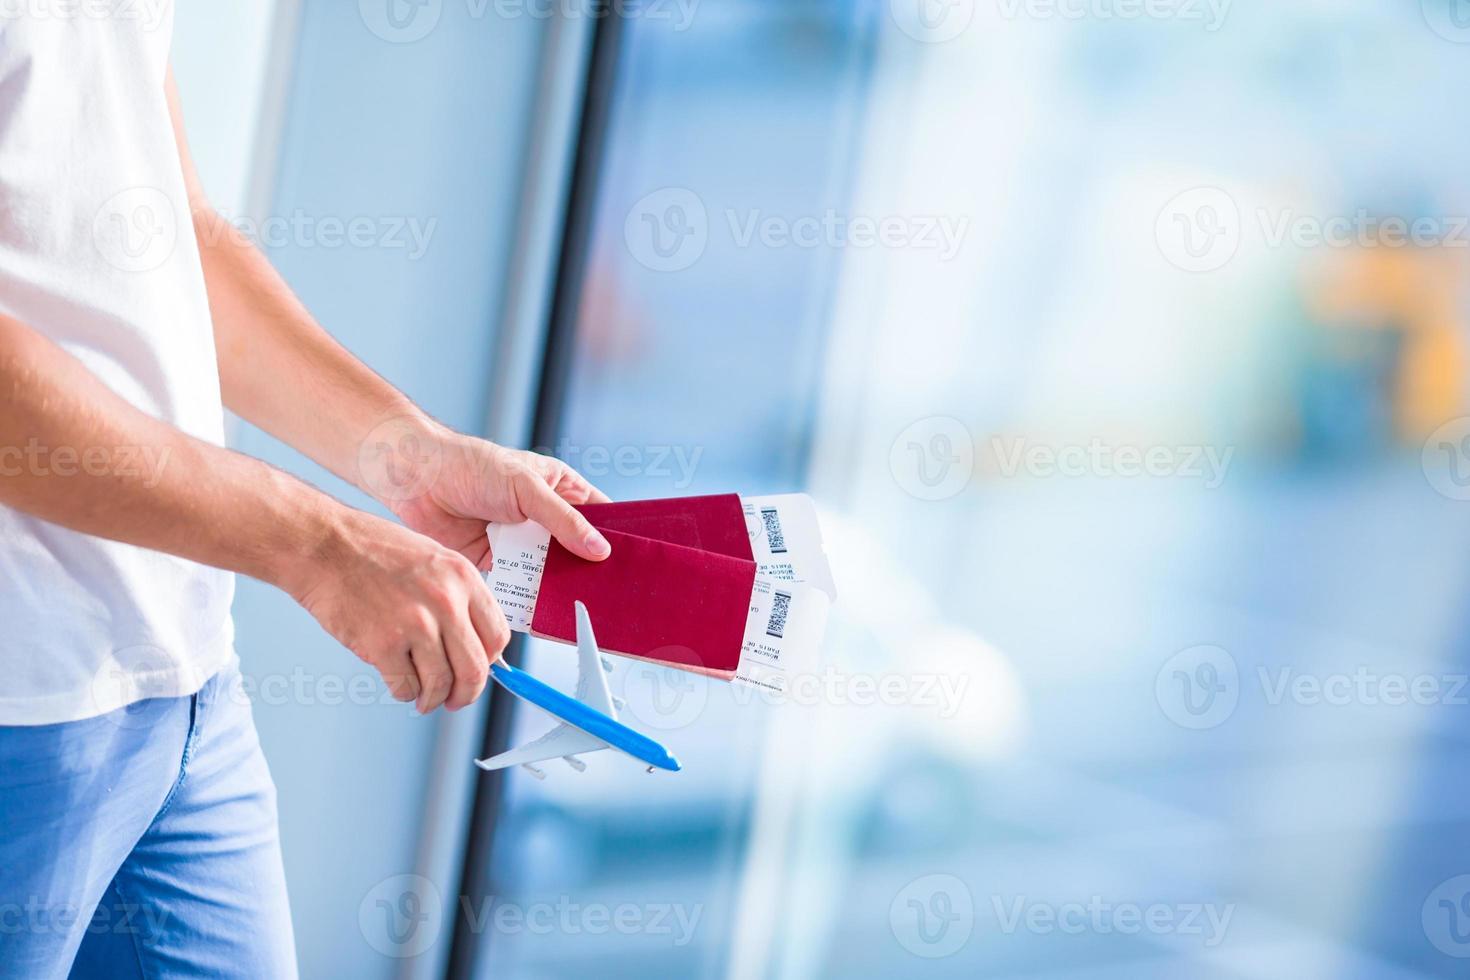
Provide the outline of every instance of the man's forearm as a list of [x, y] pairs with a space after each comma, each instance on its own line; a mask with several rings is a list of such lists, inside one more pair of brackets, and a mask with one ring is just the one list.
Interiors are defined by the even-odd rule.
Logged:
[[211, 308], [224, 403], [230, 410], [301, 451], [346, 480], [367, 489], [358, 465], [359, 450], [375, 429], [390, 419], [422, 427], [426, 432], [436, 427], [412, 402], [343, 347], [314, 321], [262, 254], [208, 206], [197, 209], [194, 216]]
[[404, 396], [332, 338], [314, 320], [259, 251], [209, 204], [189, 152], [177, 90], [170, 73], [166, 88], [204, 274], [214, 331], [223, 402], [227, 408], [302, 452], [349, 482], [375, 493], [359, 468], [359, 454], [365, 442], [384, 421], [397, 420], [397, 428], [432, 438], [440, 429]]
[[6, 410], [0, 414], [0, 503], [58, 525], [247, 574], [295, 592], [299, 576], [325, 559], [337, 529], [350, 512], [344, 505], [263, 463], [194, 438], [142, 412], [113, 392], [73, 357], [34, 330], [0, 316], [0, 393]]

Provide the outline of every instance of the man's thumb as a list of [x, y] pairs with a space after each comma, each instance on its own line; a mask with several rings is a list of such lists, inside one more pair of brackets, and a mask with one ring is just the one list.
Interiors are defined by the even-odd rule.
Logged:
[[555, 538], [572, 553], [587, 560], [600, 561], [611, 555], [611, 547], [607, 539], [571, 505], [533, 475], [530, 479], [532, 489], [526, 508], [528, 517], [548, 529]]

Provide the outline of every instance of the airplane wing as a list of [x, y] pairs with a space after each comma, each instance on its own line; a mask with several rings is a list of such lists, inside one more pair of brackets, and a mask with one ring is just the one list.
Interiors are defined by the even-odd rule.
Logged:
[[483, 760], [476, 760], [476, 765], [483, 769], [491, 770], [555, 759], [607, 748], [607, 743], [588, 733], [563, 722], [538, 739]]
[[596, 642], [588, 612], [584, 604], [579, 601], [575, 604], [577, 631], [578, 672], [576, 697], [589, 707], [613, 719], [618, 717]]
[[585, 605], [578, 601], [575, 606], [577, 625], [578, 679], [575, 699], [508, 665], [499, 662], [490, 666], [494, 679], [512, 694], [565, 721], [532, 742], [475, 763], [483, 769], [493, 770], [520, 765], [539, 778], [545, 776], [533, 763], [561, 757], [573, 768], [583, 772], [586, 766], [577, 755], [610, 747], [648, 764], [650, 772], [657, 768], [679, 772], [679, 763], [661, 745], [615, 720], [617, 700], [612, 697]]

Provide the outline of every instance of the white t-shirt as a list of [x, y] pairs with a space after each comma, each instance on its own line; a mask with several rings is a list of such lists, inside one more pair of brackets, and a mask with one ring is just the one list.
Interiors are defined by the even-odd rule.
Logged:
[[[111, 0], [61, 4], [11, 4], [0, 1], [0, 311], [55, 341], [128, 402], [202, 440], [223, 444], [223, 420], [210, 313], [164, 86], [174, 18], [172, 4]], [[0, 506], [0, 725], [55, 723], [95, 716], [146, 697], [190, 695], [233, 656], [233, 575], [171, 556], [80, 534]], [[49, 445], [38, 436], [21, 446], [0, 446], [0, 481], [24, 468], [63, 481], [68, 473], [117, 471], [155, 482], [166, 461], [157, 447], [70, 447]]]

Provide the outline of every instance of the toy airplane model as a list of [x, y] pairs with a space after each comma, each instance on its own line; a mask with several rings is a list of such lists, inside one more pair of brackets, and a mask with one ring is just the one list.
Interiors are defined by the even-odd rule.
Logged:
[[499, 662], [490, 668], [494, 679], [513, 694], [537, 706], [560, 719], [561, 723], [539, 739], [475, 763], [485, 771], [520, 765], [540, 779], [546, 775], [532, 763], [561, 758], [580, 773], [587, 767], [577, 755], [612, 747], [646, 764], [650, 773], [657, 769], [680, 771], [680, 764], [663, 746], [618, 721], [616, 705], [609, 689], [604, 669], [611, 668], [601, 659], [585, 605], [575, 602], [579, 675], [574, 699], [526, 673]]

